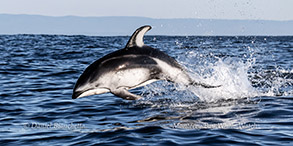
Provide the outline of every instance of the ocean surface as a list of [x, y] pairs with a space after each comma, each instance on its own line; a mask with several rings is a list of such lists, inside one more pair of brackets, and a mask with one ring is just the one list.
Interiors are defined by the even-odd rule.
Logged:
[[135, 101], [124, 100], [109, 93], [80, 98], [75, 100], [71, 99], [73, 87], [78, 78], [86, 67], [96, 60], [109, 53], [124, 47], [130, 37], [113, 37], [81, 36], [49, 35], [0, 35], [0, 145], [63, 145], [112, 145], [202, 145], [293, 145], [293, 36], [276, 37], [271, 36], [223, 37], [205, 37], [145, 36], [145, 44], [160, 49], [176, 59], [183, 66], [195, 80], [209, 84], [222, 86], [218, 88], [206, 89], [199, 87], [188, 87], [161, 81], [130, 91], [145, 98]]

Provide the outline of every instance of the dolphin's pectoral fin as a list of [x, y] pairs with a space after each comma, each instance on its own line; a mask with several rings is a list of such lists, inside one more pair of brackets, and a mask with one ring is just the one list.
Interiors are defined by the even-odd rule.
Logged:
[[117, 88], [119, 89], [111, 90], [111, 94], [112, 93], [117, 96], [127, 100], [137, 100], [143, 97], [141, 97], [141, 96], [133, 94], [134, 93], [131, 93], [124, 88]]
[[223, 86], [221, 85], [214, 86], [212, 85], [208, 85], [204, 83], [193, 82], [189, 85], [198, 86], [200, 86], [206, 88], [215, 88]]

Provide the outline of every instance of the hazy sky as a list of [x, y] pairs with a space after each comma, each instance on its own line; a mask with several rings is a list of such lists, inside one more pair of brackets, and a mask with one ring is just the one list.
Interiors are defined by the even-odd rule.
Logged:
[[83, 16], [141, 16], [155, 18], [195, 18], [214, 19], [212, 18], [221, 19], [249, 19], [280, 20], [293, 20], [293, 0], [0, 0], [0, 13], [11, 14], [32, 14], [52, 16], [64, 16], [68, 15]]

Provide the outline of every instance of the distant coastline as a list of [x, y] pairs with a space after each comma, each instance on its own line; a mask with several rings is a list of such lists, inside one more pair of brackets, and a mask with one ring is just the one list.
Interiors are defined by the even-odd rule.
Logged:
[[235, 36], [260, 35], [265, 36], [269, 35], [278, 36], [288, 36], [293, 35], [293, 20], [289, 21], [252, 20], [227, 20], [205, 19], [157, 19], [142, 17], [128, 17], [120, 16], [98, 17], [90, 17], [68, 16], [57, 17], [36, 15], [26, 15], [4, 14], [0, 14], [0, 34], [53, 34], [76, 35], [114, 36], [122, 36], [131, 35], [133, 31], [139, 26], [148, 24], [152, 26], [153, 30], [148, 33], [148, 35], [159, 35], [198, 36]]

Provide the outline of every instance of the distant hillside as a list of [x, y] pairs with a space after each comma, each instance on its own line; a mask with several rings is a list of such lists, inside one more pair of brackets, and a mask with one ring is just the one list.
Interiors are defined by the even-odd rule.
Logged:
[[134, 30], [138, 27], [147, 24], [153, 26], [153, 30], [148, 33], [150, 35], [293, 35], [293, 21], [277, 21], [255, 20], [219, 20], [197, 19], [156, 19], [141, 17], [82, 17], [72, 16], [56, 17], [33, 15], [20, 15], [0, 14], [0, 34], [55, 34], [78, 35], [92, 35], [107, 36], [111, 35], [115, 36], [120, 35], [131, 35]]

